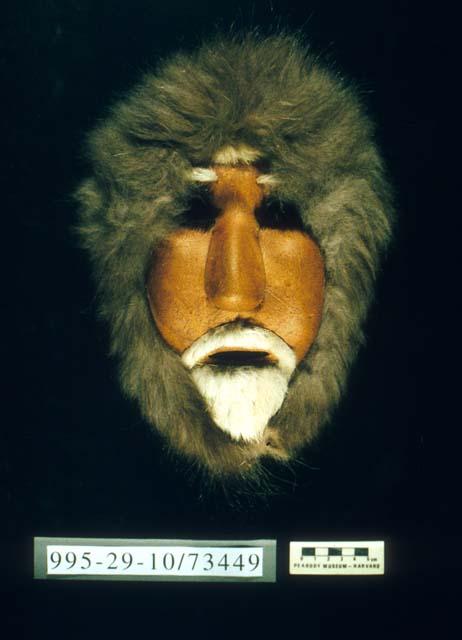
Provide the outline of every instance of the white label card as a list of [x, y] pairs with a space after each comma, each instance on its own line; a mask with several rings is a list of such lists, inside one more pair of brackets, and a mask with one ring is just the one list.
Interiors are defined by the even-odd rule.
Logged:
[[143, 540], [60, 538], [35, 538], [35, 577], [42, 579], [54, 578], [85, 579], [144, 580], [255, 581], [274, 582], [276, 577], [276, 544], [275, 540], [229, 541], [159, 540]]
[[208, 575], [212, 576], [244, 578], [263, 575], [263, 547], [209, 547], [175, 546], [144, 547], [128, 546], [79, 546], [47, 545], [47, 575], [114, 575], [201, 576]]
[[292, 541], [290, 547], [289, 571], [293, 575], [384, 575], [384, 541]]

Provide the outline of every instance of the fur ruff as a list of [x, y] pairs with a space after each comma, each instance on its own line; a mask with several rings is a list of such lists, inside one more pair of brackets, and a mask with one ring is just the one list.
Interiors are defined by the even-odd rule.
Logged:
[[[128, 396], [136, 399], [146, 420], [164, 435], [171, 448], [216, 476], [245, 475], [258, 470], [262, 455], [288, 461], [315, 438], [337, 404], [345, 386], [348, 370], [363, 340], [362, 329], [381, 255], [390, 240], [392, 216], [390, 192], [381, 160], [373, 139], [373, 127], [352, 87], [305, 49], [295, 36], [279, 35], [263, 38], [248, 34], [237, 37], [216, 38], [191, 55], [180, 54], [165, 62], [156, 73], [148, 73], [139, 85], [112, 109], [110, 115], [89, 135], [88, 150], [94, 174], [76, 192], [81, 211], [80, 234], [92, 260], [98, 286], [101, 314], [110, 324], [112, 353], [119, 358], [121, 384]], [[267, 428], [263, 442], [236, 441], [214, 424], [182, 358], [165, 345], [156, 328], [147, 305], [145, 281], [153, 249], [176, 226], [196, 186], [190, 176], [196, 167], [210, 167], [216, 154], [230, 148], [253, 149], [269, 164], [274, 181], [272, 196], [297, 205], [306, 229], [319, 244], [325, 261], [326, 287], [322, 321], [316, 341], [294, 373], [284, 403]]]

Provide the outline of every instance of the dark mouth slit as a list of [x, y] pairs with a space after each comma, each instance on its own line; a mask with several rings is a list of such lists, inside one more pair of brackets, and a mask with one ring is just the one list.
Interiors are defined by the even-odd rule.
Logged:
[[263, 367], [275, 364], [275, 359], [268, 351], [236, 350], [223, 350], [211, 354], [204, 360], [203, 364], [227, 367], [252, 366], [253, 367]]

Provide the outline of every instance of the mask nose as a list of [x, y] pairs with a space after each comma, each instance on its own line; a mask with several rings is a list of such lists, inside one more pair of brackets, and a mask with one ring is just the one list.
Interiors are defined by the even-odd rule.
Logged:
[[211, 187], [213, 200], [220, 212], [211, 233], [205, 269], [205, 289], [208, 300], [220, 309], [237, 312], [254, 310], [263, 303], [266, 280], [263, 259], [259, 241], [259, 226], [254, 213], [261, 202], [263, 195], [262, 189], [256, 182], [259, 173], [252, 167], [216, 167], [217, 180]]

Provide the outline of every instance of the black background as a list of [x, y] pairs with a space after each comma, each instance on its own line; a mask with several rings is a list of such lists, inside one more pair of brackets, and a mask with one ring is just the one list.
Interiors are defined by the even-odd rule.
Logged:
[[[443, 206], [449, 159], [438, 151], [448, 96], [445, 92], [445, 27], [451, 19], [416, 2], [267, 2], [213, 3], [209, 1], [44, 0], [11, 5], [6, 13], [0, 65], [4, 75], [1, 105], [3, 114], [2, 233], [5, 374], [1, 460], [1, 555], [6, 562], [1, 580], [9, 610], [1, 623], [8, 638], [50, 637], [54, 632], [67, 638], [109, 637], [115, 630], [125, 633], [198, 634], [300, 632], [307, 637], [354, 636], [405, 637], [430, 629], [445, 637], [457, 593], [460, 570], [458, 511], [457, 423], [444, 414], [453, 373], [442, 365], [439, 353], [451, 351], [452, 323], [447, 320], [446, 248], [438, 229], [450, 212]], [[330, 58], [343, 73], [356, 80], [378, 125], [378, 138], [395, 185], [398, 220], [394, 243], [378, 282], [377, 297], [366, 328], [367, 342], [353, 369], [347, 394], [322, 438], [290, 472], [272, 469], [278, 492], [265, 500], [223, 492], [211, 492], [191, 475], [185, 464], [170, 459], [118, 387], [115, 363], [109, 359], [107, 329], [98, 321], [89, 267], [71, 230], [76, 218], [71, 193], [88, 171], [82, 152], [83, 136], [104, 112], [148, 68], [178, 48], [189, 50], [217, 27], [225, 30], [234, 22], [237, 27], [285, 25], [300, 30], [315, 50]], [[34, 582], [32, 578], [32, 538], [37, 535], [152, 538], [278, 538], [279, 578], [277, 585], [238, 585]], [[385, 539], [387, 570], [385, 577], [320, 578], [287, 576], [288, 540], [290, 539]]]

